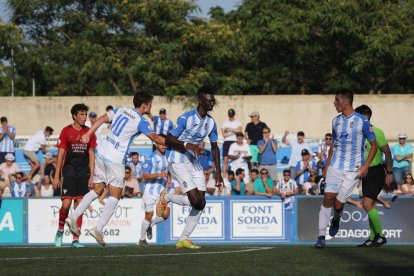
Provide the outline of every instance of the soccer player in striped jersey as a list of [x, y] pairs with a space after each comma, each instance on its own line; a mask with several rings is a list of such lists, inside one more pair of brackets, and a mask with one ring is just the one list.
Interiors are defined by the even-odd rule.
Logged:
[[[139, 243], [140, 246], [148, 246], [145, 236], [147, 235], [148, 239], [152, 240], [152, 227], [157, 224], [167, 219], [169, 214], [169, 207], [167, 207], [162, 216], [157, 216], [153, 217], [154, 211], [161, 192], [166, 188], [168, 173], [168, 163], [165, 154], [167, 146], [156, 143], [156, 150], [150, 155], [147, 158], [142, 166], [144, 183], [145, 183], [145, 190], [143, 198], [145, 213], [145, 217], [142, 223], [141, 232]], [[164, 135], [159, 135], [164, 137]]]
[[134, 96], [133, 100], [134, 108], [119, 108], [115, 110], [110, 110], [105, 114], [98, 118], [95, 124], [81, 138], [83, 142], [87, 143], [92, 135], [99, 126], [112, 120], [110, 132], [106, 136], [102, 138], [96, 149], [96, 153], [94, 173], [94, 189], [87, 193], [72, 214], [66, 219], [66, 223], [69, 227], [70, 231], [75, 234], [79, 233], [76, 223], [76, 219], [87, 209], [91, 202], [99, 197], [107, 185], [109, 188], [109, 197], [97, 222], [97, 225], [90, 230], [90, 234], [95, 238], [97, 242], [103, 246], [105, 245], [103, 229], [111, 217], [116, 207], [121, 196], [124, 185], [124, 171], [126, 156], [130, 144], [135, 137], [142, 133], [155, 142], [161, 144], [165, 144], [165, 138], [155, 134], [148, 122], [143, 116], [151, 111], [153, 96], [143, 91], [139, 91]]
[[[55, 188], [60, 188], [60, 192], [62, 203], [59, 213], [59, 222], [58, 229], [55, 236], [55, 246], [60, 247], [62, 243], [65, 221], [68, 216], [73, 200], [75, 209], [83, 196], [89, 192], [89, 187], [93, 187], [93, 174], [95, 158], [94, 151], [96, 147], [96, 138], [93, 133], [88, 143], [83, 143], [80, 137], [90, 129], [85, 124], [89, 107], [84, 104], [75, 104], [71, 109], [73, 123], [63, 128], [57, 141], [58, 153], [55, 176], [54, 174], [53, 184]], [[73, 236], [72, 247], [78, 248], [85, 247], [79, 243], [79, 235], [75, 234]], [[80, 215], [77, 219], [76, 224], [79, 230], [81, 228], [83, 215]], [[60, 176], [64, 178], [60, 187]]]
[[[387, 185], [391, 185], [393, 180], [392, 159], [391, 151], [383, 131], [375, 126], [372, 126], [375, 134], [377, 143], [379, 147], [370, 166], [366, 177], [362, 179], [362, 190], [363, 196], [362, 205], [368, 215], [370, 230], [370, 238], [366, 240], [363, 244], [359, 245], [359, 247], [378, 247], [383, 245], [387, 242], [385, 237], [383, 235], [379, 212], [375, 207], [375, 204], [382, 189], [385, 183]], [[372, 110], [366, 105], [361, 105], [354, 110], [366, 117], [369, 122], [372, 115]], [[385, 157], [385, 164], [383, 164], [383, 152]], [[369, 149], [369, 144], [366, 145]]]
[[[358, 182], [360, 177], [365, 177], [378, 148], [375, 135], [369, 122], [365, 117], [354, 111], [352, 106], [353, 100], [353, 94], [350, 90], [344, 89], [336, 93], [334, 104], [337, 112], [342, 113], [335, 117], [332, 122], [332, 128], [333, 144], [330, 149], [326, 165], [322, 174], [326, 177], [326, 185], [323, 203], [320, 209], [319, 216], [319, 235], [315, 247], [320, 248], [325, 248], [325, 237], [326, 229], [329, 224], [332, 208], [334, 212], [329, 231], [329, 235], [334, 237], [339, 229], [339, 225], [344, 205]], [[364, 148], [366, 139], [371, 146], [366, 161], [364, 157]]]
[[214, 91], [208, 87], [201, 87], [198, 92], [198, 105], [196, 108], [186, 112], [177, 119], [177, 124], [174, 129], [170, 131], [166, 138], [167, 144], [170, 150], [168, 157], [169, 165], [169, 171], [172, 177], [178, 180], [185, 195], [178, 195], [168, 194], [165, 189], [160, 196], [160, 202], [165, 206], [169, 202], [192, 207], [189, 215], [186, 220], [186, 224], [179, 240], [176, 244], [176, 248], [197, 249], [201, 247], [195, 245], [188, 239], [198, 223], [199, 219], [206, 204], [205, 198], [206, 188], [206, 184], [202, 167], [197, 158], [197, 155], [202, 154], [201, 142], [207, 137], [209, 137], [216, 170], [215, 178], [216, 186], [223, 186], [223, 179], [221, 173], [220, 158], [220, 154], [217, 142], [218, 137], [216, 121], [207, 113], [213, 110], [215, 103]]

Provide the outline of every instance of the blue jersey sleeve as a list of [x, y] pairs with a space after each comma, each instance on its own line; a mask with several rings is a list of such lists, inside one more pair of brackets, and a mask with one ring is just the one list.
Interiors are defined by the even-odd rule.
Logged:
[[147, 158], [142, 166], [142, 172], [145, 173], [150, 174], [152, 169], [152, 162], [151, 158]]
[[177, 125], [169, 132], [175, 137], [179, 137], [184, 130], [185, 130], [187, 122], [187, 117], [185, 115], [181, 115], [177, 120]]
[[154, 131], [151, 127], [148, 122], [145, 118], [141, 118], [141, 119], [138, 125], [137, 129], [139, 132], [144, 134], [147, 135], [151, 133], [154, 133]]
[[170, 132], [174, 127], [174, 126], [172, 122], [173, 121], [169, 121], [168, 132]]
[[372, 141], [376, 139], [376, 137], [372, 127], [368, 120], [364, 119], [366, 120], [363, 120], [363, 126], [362, 130], [364, 135], [367, 139], [368, 141]]
[[258, 148], [259, 147], [265, 144], [264, 140], [259, 140], [257, 143]]
[[217, 142], [218, 138], [217, 127], [215, 122], [212, 130], [208, 136], [209, 136], [210, 143], [211, 142]]

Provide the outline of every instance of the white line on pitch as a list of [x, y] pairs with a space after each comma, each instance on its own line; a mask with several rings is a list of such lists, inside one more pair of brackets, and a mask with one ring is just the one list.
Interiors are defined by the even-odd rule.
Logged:
[[0, 261], [29, 260], [38, 260], [59, 259], [63, 259], [86, 258], [113, 258], [136, 257], [141, 257], [174, 256], [197, 255], [209, 255], [218, 254], [239, 253], [256, 251], [269, 250], [274, 248], [272, 247], [255, 247], [251, 248], [248, 248], [240, 250], [215, 251], [209, 252], [200, 252], [178, 253], [170, 253], [150, 254], [118, 255], [86, 256], [77, 256], [51, 257], [26, 257], [4, 258], [0, 258]]

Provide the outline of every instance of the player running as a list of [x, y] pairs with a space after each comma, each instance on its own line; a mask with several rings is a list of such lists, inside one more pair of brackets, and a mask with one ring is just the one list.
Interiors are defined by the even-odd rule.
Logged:
[[[391, 151], [383, 131], [375, 126], [372, 126], [374, 131], [379, 149], [376, 151], [375, 156], [370, 166], [366, 177], [362, 179], [362, 188], [363, 198], [362, 203], [363, 207], [368, 214], [370, 230], [370, 238], [366, 240], [363, 244], [357, 246], [361, 247], [378, 247], [383, 245], [387, 242], [385, 237], [383, 236], [381, 222], [379, 212], [375, 207], [375, 203], [385, 183], [387, 185], [391, 185], [393, 180], [392, 159]], [[363, 115], [369, 122], [372, 115], [372, 110], [366, 105], [361, 105], [354, 110]], [[384, 152], [385, 158], [385, 165], [384, 167], [382, 156]], [[370, 145], [368, 143], [368, 150]]]
[[[315, 247], [320, 248], [325, 248], [325, 234], [329, 221], [333, 206], [334, 212], [329, 231], [330, 236], [334, 237], [338, 233], [340, 220], [343, 210], [344, 205], [358, 182], [360, 177], [366, 176], [369, 167], [378, 148], [375, 135], [368, 120], [363, 116], [358, 113], [354, 112], [352, 105], [353, 101], [353, 92], [344, 89], [337, 92], [335, 98], [334, 104], [337, 111], [342, 113], [332, 120], [332, 129], [333, 145], [330, 149], [326, 165], [323, 171], [323, 175], [326, 176], [326, 184], [323, 204], [320, 209], [319, 216], [319, 235]], [[366, 138], [371, 146], [367, 157], [364, 163], [364, 148]]]
[[153, 96], [143, 91], [135, 93], [133, 100], [134, 108], [121, 108], [114, 110], [110, 110], [105, 114], [99, 118], [96, 122], [81, 139], [86, 143], [90, 140], [90, 137], [99, 126], [112, 120], [110, 132], [106, 136], [101, 139], [96, 151], [94, 178], [94, 189], [87, 193], [73, 213], [66, 219], [66, 223], [73, 234], [79, 233], [79, 229], [76, 225], [77, 218], [82, 215], [92, 201], [96, 199], [104, 190], [107, 185], [109, 186], [109, 197], [104, 207], [95, 227], [90, 230], [91, 236], [93, 236], [100, 245], [105, 246], [104, 236], [102, 232], [113, 213], [121, 196], [124, 184], [124, 161], [130, 144], [135, 137], [142, 133], [155, 142], [159, 144], [165, 144], [165, 138], [155, 134], [148, 122], [143, 116], [151, 111]]
[[[143, 198], [145, 213], [145, 217], [142, 223], [140, 240], [138, 244], [141, 246], [148, 246], [145, 236], [147, 235], [148, 239], [152, 240], [152, 227], [157, 224], [167, 219], [169, 214], [169, 206], [163, 213], [161, 217], [156, 215], [153, 219], [154, 210], [162, 190], [166, 188], [168, 173], [168, 166], [167, 159], [165, 155], [166, 147], [167, 146], [155, 143], [156, 149], [150, 156], [149, 155], [142, 166], [143, 177], [145, 185], [145, 190]], [[159, 136], [165, 137], [163, 134]]]
[[[93, 187], [93, 174], [95, 159], [94, 150], [96, 146], [96, 139], [93, 133], [87, 143], [81, 142], [81, 137], [90, 129], [85, 124], [87, 116], [88, 108], [85, 104], [75, 104], [71, 109], [73, 123], [63, 128], [57, 141], [58, 153], [55, 175], [53, 181], [54, 187], [59, 188], [61, 172], [63, 177], [63, 182], [60, 189], [62, 205], [59, 211], [59, 223], [57, 232], [55, 238], [55, 245], [59, 248], [62, 244], [65, 220], [68, 216], [73, 199], [75, 209], [83, 197], [89, 191], [89, 187]], [[80, 230], [83, 216], [81, 214], [75, 222], [78, 229], [77, 233], [73, 235], [72, 247], [78, 248], [85, 247], [79, 241]]]
[[[176, 244], [176, 248], [196, 249], [201, 247], [195, 245], [188, 239], [198, 223], [199, 219], [206, 204], [205, 198], [206, 186], [203, 169], [198, 160], [197, 155], [202, 154], [201, 142], [208, 136], [211, 143], [212, 152], [216, 170], [215, 179], [218, 186], [223, 186], [223, 179], [221, 173], [220, 158], [220, 154], [217, 142], [218, 138], [216, 121], [207, 113], [212, 110], [215, 104], [215, 98], [212, 89], [203, 86], [198, 93], [198, 105], [196, 108], [186, 112], [177, 119], [177, 125], [167, 136], [166, 140], [170, 151], [168, 156], [169, 166], [169, 171], [172, 177], [178, 180], [184, 195], [167, 194], [166, 190], [162, 191], [160, 198], [161, 203], [165, 207], [169, 201], [180, 205], [191, 206], [192, 208], [189, 215], [186, 220], [186, 224], [179, 240]], [[158, 215], [162, 215], [163, 210], [158, 208]]]

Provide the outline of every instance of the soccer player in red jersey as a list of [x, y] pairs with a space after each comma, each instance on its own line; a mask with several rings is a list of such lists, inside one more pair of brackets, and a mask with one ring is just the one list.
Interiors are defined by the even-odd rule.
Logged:
[[[94, 150], [96, 146], [96, 136], [92, 134], [88, 143], [83, 143], [80, 138], [90, 129], [85, 124], [87, 118], [88, 106], [82, 104], [75, 104], [71, 109], [73, 123], [63, 128], [61, 132], [57, 143], [58, 151], [58, 156], [55, 175], [53, 182], [55, 188], [59, 187], [60, 181], [60, 173], [63, 177], [63, 182], [60, 188], [61, 194], [62, 206], [59, 212], [59, 226], [55, 238], [55, 245], [59, 247], [62, 243], [65, 220], [68, 216], [73, 199], [75, 209], [85, 194], [89, 192], [89, 188], [93, 186], [93, 174], [95, 159], [95, 155]], [[79, 248], [84, 246], [79, 243], [79, 236], [73, 235], [72, 247]], [[77, 225], [80, 230], [82, 223], [82, 214], [77, 220]]]

